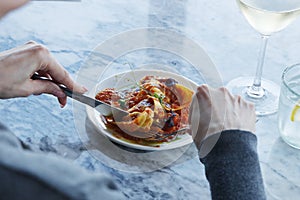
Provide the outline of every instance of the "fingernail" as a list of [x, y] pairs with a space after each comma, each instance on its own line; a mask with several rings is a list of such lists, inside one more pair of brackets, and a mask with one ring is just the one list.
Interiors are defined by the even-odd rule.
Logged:
[[66, 97], [66, 95], [63, 91], [59, 90], [56, 90], [54, 93], [54, 95], [60, 98], [62, 98]]

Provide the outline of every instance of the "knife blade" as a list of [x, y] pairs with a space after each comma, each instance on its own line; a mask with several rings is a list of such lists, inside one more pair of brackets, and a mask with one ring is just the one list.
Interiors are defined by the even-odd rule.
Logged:
[[129, 113], [126, 111], [116, 107], [112, 106], [111, 105], [104, 102], [79, 93], [75, 92], [71, 90], [65, 86], [61, 84], [59, 84], [53, 80], [46, 77], [39, 76], [39, 75], [35, 73], [31, 78], [31, 79], [36, 80], [49, 81], [54, 83], [58, 85], [63, 91], [67, 96], [71, 98], [87, 105], [91, 107], [96, 109], [98, 112], [104, 116], [109, 116], [113, 115], [116, 120], [116, 118], [120, 119], [124, 116], [128, 115]]

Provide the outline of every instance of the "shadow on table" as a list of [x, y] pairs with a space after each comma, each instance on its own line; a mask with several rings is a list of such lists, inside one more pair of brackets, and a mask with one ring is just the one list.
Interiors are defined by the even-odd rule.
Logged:
[[123, 171], [140, 173], [143, 172], [149, 172], [157, 170], [168, 166], [173, 165], [179, 164], [191, 159], [197, 157], [197, 152], [196, 147], [192, 144], [184, 146], [183, 147], [169, 150], [157, 151], [149, 151], [134, 149], [117, 144], [113, 142], [103, 135], [96, 129], [91, 121], [86, 117], [85, 131], [86, 135], [85, 136], [87, 140], [85, 143], [88, 150], [91, 155], [104, 164], [112, 168]]
[[265, 176], [264, 175], [266, 186], [266, 192], [276, 199], [285, 200], [285, 199], [290, 200], [298, 200], [300, 196], [300, 150], [294, 148], [287, 145], [280, 137], [273, 144], [266, 164], [262, 166]]

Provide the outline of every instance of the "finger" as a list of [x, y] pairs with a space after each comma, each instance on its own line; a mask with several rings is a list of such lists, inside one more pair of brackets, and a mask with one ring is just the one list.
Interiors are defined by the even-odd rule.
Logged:
[[190, 125], [193, 125], [191, 124], [193, 117], [194, 119], [194, 115], [200, 115], [199, 102], [198, 98], [194, 95], [192, 99], [192, 101], [189, 108], [189, 113], [188, 120]]
[[56, 60], [50, 53], [47, 48], [39, 44], [35, 44], [34, 42], [31, 42], [27, 44], [32, 50], [36, 59], [37, 59], [41, 62], [40, 63], [35, 70], [35, 71], [39, 71], [41, 73], [45, 73], [49, 74], [52, 78], [54, 80], [59, 83], [63, 84], [70, 89], [80, 93], [84, 93], [88, 90], [84, 87], [77, 84], [70, 78], [69, 74]]
[[79, 85], [74, 82], [69, 75], [69, 73], [53, 58], [51, 58], [49, 62], [46, 66], [46, 70], [45, 71], [51, 76], [53, 80], [64, 85], [70, 89], [80, 93], [84, 93], [88, 90], [82, 86]]
[[57, 97], [60, 104], [62, 108], [66, 105], [67, 101], [67, 97], [63, 91], [55, 84], [47, 81], [36, 80], [32, 80], [30, 84], [31, 84], [32, 92], [32, 94], [37, 95], [44, 93], [51, 94]]
[[63, 97], [58, 97], [58, 101], [60, 104], [61, 108], [65, 107], [65, 106], [67, 102], [67, 96]]
[[[60, 104], [62, 108], [66, 105], [67, 101], [67, 96], [65, 94], [57, 85], [50, 82], [45, 81], [35, 80], [34, 82], [33, 80], [33, 85], [37, 84], [40, 86], [36, 87], [37, 86], [33, 87], [34, 89], [33, 94], [37, 95], [42, 93], [46, 93], [51, 94], [57, 97]], [[48, 77], [48, 75], [47, 74], [43, 74], [43, 76]], [[44, 85], [41, 85], [38, 83], [36, 82], [40, 82]], [[46, 83], [46, 84], [43, 83], [47, 82]]]
[[28, 83], [29, 86], [32, 94], [37, 95], [44, 93], [51, 94], [61, 99], [62, 103], [63, 101], [63, 99], [66, 98], [66, 94], [55, 84], [49, 81], [35, 80], [29, 80]]
[[242, 97], [240, 95], [236, 95], [235, 97], [234, 95], [234, 100], [233, 100], [235, 105], [238, 107], [236, 108], [241, 107], [242, 107], [246, 105], [245, 101], [243, 101]]
[[202, 85], [197, 88], [197, 91], [195, 96], [196, 96], [200, 107], [201, 113], [202, 111], [202, 110], [212, 106], [211, 95], [212, 95], [210, 90], [208, 86], [206, 85]]
[[194, 97], [191, 104], [189, 114], [189, 125], [190, 123], [189, 129], [188, 131], [191, 136], [192, 134], [192, 138], [198, 147], [201, 142], [202, 138], [203, 137], [200, 128], [203, 128], [199, 126], [200, 122], [200, 112], [198, 99], [195, 95]]
[[208, 85], [202, 84], [204, 85], [199, 86], [197, 89], [197, 96], [199, 97], [208, 98], [209, 96], [209, 91], [210, 89]]
[[233, 95], [228, 89], [224, 87], [220, 87], [219, 90], [220, 92], [221, 90], [221, 92], [224, 97], [233, 101], [233, 100], [237, 97]]
[[68, 72], [64, 69], [59, 73], [58, 68], [50, 71], [48, 71], [49, 76], [50, 76], [55, 82], [60, 83], [64, 85], [68, 88], [76, 92], [80, 93], [84, 93], [88, 90], [85, 87], [81, 86], [73, 81]]
[[250, 114], [250, 119], [252, 119], [252, 122], [250, 122], [252, 125], [252, 132], [254, 133], [256, 129], [256, 122], [257, 118], [255, 110], [255, 105], [252, 103], [247, 103], [247, 105], [250, 111], [249, 110]]

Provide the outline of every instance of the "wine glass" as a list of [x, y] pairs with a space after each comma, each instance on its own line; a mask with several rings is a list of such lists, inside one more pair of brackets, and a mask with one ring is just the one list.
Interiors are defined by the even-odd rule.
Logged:
[[254, 103], [256, 108], [256, 115], [261, 116], [275, 113], [278, 108], [278, 101], [280, 88], [276, 83], [262, 78], [264, 60], [268, 39], [270, 35], [283, 29], [295, 19], [300, 13], [300, 0], [237, 0], [237, 3], [243, 14], [251, 26], [261, 34], [262, 40], [255, 77], [240, 77], [232, 80], [227, 84], [227, 88], [234, 94], [240, 95], [249, 101]]

